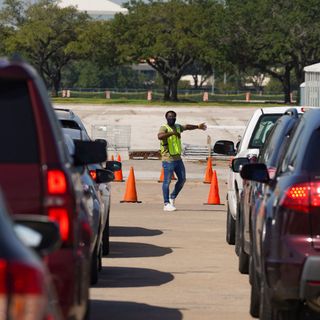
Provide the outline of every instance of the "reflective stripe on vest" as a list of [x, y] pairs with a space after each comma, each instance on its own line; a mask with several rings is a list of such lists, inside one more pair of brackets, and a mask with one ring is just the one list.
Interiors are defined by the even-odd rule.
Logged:
[[[168, 148], [170, 155], [180, 155], [182, 150], [181, 147], [181, 139], [176, 136], [177, 135], [173, 135], [167, 138], [167, 142]], [[160, 145], [160, 149], [162, 153], [164, 150], [164, 140], [161, 140]], [[170, 126], [166, 125], [163, 125], [167, 128], [168, 132], [173, 132], [173, 130]], [[179, 125], [175, 125], [176, 130], [179, 134], [180, 132], [180, 127]]]

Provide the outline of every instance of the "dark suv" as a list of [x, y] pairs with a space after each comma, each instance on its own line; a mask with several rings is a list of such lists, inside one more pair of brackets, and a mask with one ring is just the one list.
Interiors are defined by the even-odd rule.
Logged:
[[253, 231], [256, 239], [252, 248], [253, 265], [251, 270], [252, 276], [252, 296], [260, 297], [256, 302], [258, 306], [260, 319], [300, 319], [301, 313], [308, 309], [305, 305], [318, 312], [320, 311], [320, 190], [320, 109], [313, 109], [305, 113], [300, 119], [291, 136], [287, 146], [273, 178], [269, 176], [268, 169], [265, 164], [246, 164], [241, 171], [241, 176], [245, 179], [252, 180], [264, 183], [266, 188], [256, 219], [256, 224]]
[[[83, 191], [79, 173], [72, 166], [64, 142], [61, 128], [49, 101], [46, 88], [34, 70], [23, 62], [11, 62], [7, 60], [0, 60], [0, 133], [2, 137], [0, 159], [0, 184], [10, 210], [14, 214], [28, 214], [45, 215], [59, 224], [61, 237], [64, 243], [60, 249], [46, 257], [46, 261], [52, 274], [63, 313], [65, 318], [76, 319], [83, 319], [86, 314], [88, 303], [88, 292], [90, 276], [90, 239], [91, 235], [87, 216], [82, 209]], [[76, 146], [74, 162], [78, 164], [85, 164], [105, 161], [105, 145], [93, 142], [79, 142]]]

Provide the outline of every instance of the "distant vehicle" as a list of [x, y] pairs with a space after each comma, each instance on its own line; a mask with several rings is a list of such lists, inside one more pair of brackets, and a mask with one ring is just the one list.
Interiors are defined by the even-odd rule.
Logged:
[[[256, 110], [249, 121], [240, 142], [235, 149], [233, 141], [217, 141], [214, 147], [214, 152], [234, 156], [234, 159], [246, 157], [252, 162], [256, 161], [259, 155], [259, 151], [263, 145], [272, 127], [277, 120], [290, 107], [270, 107], [266, 108], [261, 108]], [[243, 249], [241, 234], [239, 231], [243, 228], [241, 226], [242, 224], [241, 201], [243, 186], [243, 182], [238, 172], [234, 172], [230, 168], [228, 180], [227, 205], [226, 241], [230, 244], [236, 244], [236, 252], [239, 257], [239, 271], [242, 273], [248, 273], [249, 257]], [[301, 112], [301, 107], [297, 107], [298, 112]]]
[[[62, 240], [62, 246], [46, 258], [49, 269], [53, 276], [54, 282], [61, 307], [64, 319], [82, 320], [88, 313], [90, 273], [90, 227], [82, 211], [81, 200], [83, 193], [80, 175], [70, 162], [70, 158], [66, 149], [61, 128], [48, 98], [47, 91], [42, 81], [33, 68], [22, 62], [9, 61], [4, 59], [0, 61], [0, 95], [1, 115], [0, 120], [1, 148], [6, 151], [0, 153], [0, 182], [8, 207], [13, 214], [36, 215], [47, 216], [58, 223]], [[106, 160], [105, 146], [98, 142], [78, 141], [75, 146], [74, 164], [85, 165], [92, 163], [102, 162]]]
[[31, 216], [24, 220], [25, 216], [15, 217], [17, 222], [13, 223], [7, 212], [2, 196], [0, 195], [0, 287], [1, 319], [6, 320], [22, 320], [26, 319], [41, 320], [49, 319], [56, 320], [62, 320], [61, 310], [56, 298], [56, 294], [52, 281], [51, 276], [45, 265], [33, 250], [29, 249], [26, 245], [33, 249], [40, 255], [47, 254], [57, 249], [61, 243], [61, 240], [58, 227], [54, 222], [50, 222], [46, 217], [40, 216]]
[[[259, 163], [244, 165], [241, 171], [242, 179], [264, 183], [266, 189], [257, 214], [255, 227], [252, 231], [255, 240], [252, 246], [252, 258], [253, 262], [250, 270], [252, 282], [252, 297], [251, 302], [254, 316], [259, 315], [260, 319], [288, 319], [293, 320], [302, 319], [309, 310], [303, 307], [305, 303], [320, 316], [320, 213], [320, 166], [319, 162], [320, 152], [320, 111], [319, 108], [307, 111], [300, 119], [292, 134], [273, 178], [270, 178], [267, 165]], [[309, 319], [316, 319], [315, 315]]]
[[[111, 184], [107, 182], [108, 183], [104, 183], [100, 182], [95, 184], [95, 187], [97, 191], [97, 196], [101, 204], [101, 225], [100, 230], [102, 237], [102, 253], [106, 256], [109, 252], [109, 230], [110, 210]], [[64, 133], [67, 134], [74, 140], [91, 141], [91, 139], [82, 121], [79, 116], [69, 109], [59, 108], [55, 108], [56, 114], [61, 124]], [[88, 172], [95, 181], [96, 175], [95, 173], [96, 169], [103, 169], [102, 163], [98, 163], [94, 164], [90, 164], [87, 166]], [[116, 171], [121, 169], [121, 163], [116, 161], [107, 161], [105, 168], [111, 171]], [[100, 139], [97, 140], [103, 142], [107, 145], [107, 141]], [[100, 243], [100, 236], [99, 241]]]
[[[98, 273], [101, 269], [102, 265], [102, 246], [103, 216], [105, 207], [99, 189], [99, 183], [107, 183], [114, 180], [114, 175], [111, 171], [98, 168], [89, 170], [88, 166], [78, 166], [77, 168], [80, 174], [84, 192], [83, 203], [87, 211], [92, 231], [91, 244], [91, 284], [96, 284], [98, 280]], [[75, 147], [73, 140], [68, 134], [64, 134], [66, 144], [71, 158], [73, 159]], [[91, 179], [94, 175], [95, 180]]]

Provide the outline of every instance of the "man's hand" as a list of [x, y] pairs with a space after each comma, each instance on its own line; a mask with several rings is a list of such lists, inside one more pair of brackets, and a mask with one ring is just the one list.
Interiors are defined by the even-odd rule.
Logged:
[[181, 137], [181, 134], [175, 130], [173, 131], [173, 135], [177, 136], [180, 140]]
[[198, 125], [198, 128], [205, 131], [207, 129], [207, 125], [204, 123], [202, 123]]

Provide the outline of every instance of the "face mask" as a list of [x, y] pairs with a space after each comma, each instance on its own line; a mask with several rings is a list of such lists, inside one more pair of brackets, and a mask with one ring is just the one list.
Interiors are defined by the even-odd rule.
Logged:
[[176, 121], [176, 119], [174, 118], [170, 118], [166, 120], [168, 121], [167, 122], [169, 126], [174, 126], [174, 125]]

